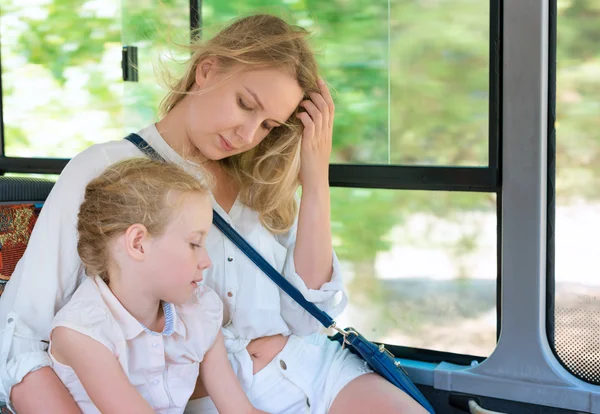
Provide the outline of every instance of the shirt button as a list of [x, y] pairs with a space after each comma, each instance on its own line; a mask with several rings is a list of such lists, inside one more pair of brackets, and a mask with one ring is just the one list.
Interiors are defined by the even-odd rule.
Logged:
[[156, 348], [160, 345], [158, 343], [154, 343], [151, 345], [155, 348]]
[[227, 258], [228, 262], [232, 262], [234, 260], [232, 256], [230, 256]]
[[159, 380], [156, 380], [156, 379], [152, 381], [153, 386], [154, 385], [157, 385], [159, 382]]
[[231, 291], [227, 293], [227, 296], [231, 298], [232, 296], [233, 298], [233, 294]]
[[282, 360], [280, 360], [280, 365], [283, 370], [287, 370], [287, 366], [285, 362]]

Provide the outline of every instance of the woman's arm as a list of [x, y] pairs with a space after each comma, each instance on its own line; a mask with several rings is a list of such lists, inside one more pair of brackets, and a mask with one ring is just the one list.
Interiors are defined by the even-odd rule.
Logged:
[[[11, 397], [12, 404], [15, 410], [20, 414], [34, 414], [42, 412], [50, 414], [80, 414], [80, 410], [71, 395], [63, 384], [50, 367], [46, 366], [38, 370], [31, 372], [25, 376], [22, 382], [12, 388]], [[30, 397], [35, 394], [35, 398]]]
[[333, 100], [325, 83], [320, 81], [321, 94], [310, 93], [311, 100], [305, 100], [300, 105], [305, 108], [307, 112], [297, 114], [304, 126], [301, 148], [301, 165], [300, 178], [302, 185], [302, 195], [298, 220], [298, 226], [294, 256], [296, 270], [309, 289], [318, 289], [332, 277], [332, 246], [330, 222], [329, 159], [331, 153], [334, 110]]
[[131, 413], [148, 414], [155, 413], [148, 403], [131, 383], [123, 371], [115, 355], [103, 345], [88, 336], [71, 329], [63, 327], [57, 327], [52, 332], [52, 354], [57, 361], [72, 368], [95, 406], [103, 413], [127, 414]]
[[323, 284], [331, 280], [332, 272], [332, 239], [330, 227], [330, 194], [328, 185], [324, 185], [319, 188], [307, 188], [303, 187], [298, 220], [298, 225], [294, 255], [296, 271], [304, 281], [308, 289], [319, 290]]
[[209, 395], [213, 401], [219, 413], [226, 414], [239, 414], [250, 413], [254, 414], [265, 413], [253, 407], [243, 390], [232, 368], [229, 360], [227, 354], [222, 333], [219, 331], [215, 343], [206, 353], [203, 360], [200, 364], [200, 377]]

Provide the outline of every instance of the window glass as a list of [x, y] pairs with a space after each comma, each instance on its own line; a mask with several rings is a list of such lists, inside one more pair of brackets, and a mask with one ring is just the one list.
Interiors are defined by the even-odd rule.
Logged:
[[419, 2], [400, 0], [366, 2], [357, 0], [342, 1], [258, 0], [203, 0], [203, 25], [210, 34], [222, 23], [241, 15], [261, 11], [275, 13], [311, 31], [323, 75], [333, 90], [337, 108], [332, 163], [488, 166], [489, 38], [489, 2], [467, 0]]
[[137, 55], [138, 82], [124, 82], [124, 108], [125, 117], [124, 124], [127, 131], [136, 131], [158, 120], [158, 108], [161, 101], [167, 92], [169, 76], [177, 76], [183, 67], [181, 63], [189, 57], [190, 53], [177, 46], [189, 44], [190, 32], [189, 0], [165, 0], [146, 2], [123, 0], [122, 5], [123, 26], [122, 35], [122, 45], [137, 47]]
[[121, 74], [120, 2], [116, 0], [73, 1], [69, 0], [35, 0], [27, 1], [3, 0], [0, 10], [3, 110], [5, 152], [7, 156], [32, 157], [54, 157], [69, 158], [94, 143], [118, 138], [122, 135], [123, 113]]
[[557, 354], [568, 369], [582, 379], [600, 385], [600, 371], [597, 364], [600, 351], [600, 280], [597, 275], [600, 264], [597, 237], [600, 232], [600, 104], [600, 24], [600, 3], [593, 1], [558, 1], [556, 96], [556, 192], [555, 219], [555, 296], [554, 347]]
[[496, 339], [497, 220], [496, 215], [496, 196], [491, 194], [448, 192], [379, 190], [347, 188], [332, 188], [332, 228], [335, 250], [343, 265], [346, 286], [349, 297], [349, 305], [343, 314], [337, 318], [339, 326], [352, 326], [370, 339], [392, 344], [487, 357], [494, 350]]

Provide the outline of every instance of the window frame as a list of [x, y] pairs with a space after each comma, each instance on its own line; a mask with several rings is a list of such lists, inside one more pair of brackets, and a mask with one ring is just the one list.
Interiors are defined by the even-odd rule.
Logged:
[[[414, 165], [338, 164], [330, 164], [330, 185], [336, 187], [352, 187], [409, 190], [457, 191], [469, 191], [500, 194], [501, 190], [501, 161], [500, 157], [501, 139], [501, 119], [502, 101], [501, 97], [502, 59], [502, 0], [489, 0], [489, 69], [488, 86], [489, 90], [488, 113], [488, 166], [448, 166], [434, 165], [430, 166]], [[392, 111], [389, 116], [394, 116]]]
[[457, 367], [443, 362], [437, 365], [408, 361], [407, 371], [435, 389], [466, 393], [582, 412], [600, 412], [600, 394], [598, 387], [578, 379], [565, 369], [553, 353], [547, 337], [547, 312], [554, 299], [547, 283], [554, 264], [548, 265], [549, 257], [553, 257], [553, 231], [546, 233], [554, 210], [547, 208], [554, 201], [553, 185], [549, 179], [554, 172], [553, 122], [555, 99], [553, 67], [555, 56], [557, 0], [503, 0], [502, 115], [502, 187], [501, 212], [498, 223], [502, 233], [501, 245], [502, 281], [499, 302], [502, 306], [501, 334], [494, 352], [482, 363], [469, 367]]
[[[488, 86], [489, 90], [488, 113], [488, 166], [446, 166], [434, 165], [430, 166], [416, 165], [330, 164], [330, 187], [434, 191], [438, 191], [492, 193], [496, 194], [497, 235], [496, 240], [497, 267], [496, 288], [496, 341], [500, 338], [501, 322], [501, 302], [502, 280], [501, 276], [502, 204], [502, 161], [501, 157], [502, 111], [503, 0], [489, 0], [489, 67]], [[405, 359], [404, 364], [416, 361], [427, 363], [440, 363], [444, 362], [464, 366], [482, 363], [487, 357], [475, 356], [436, 350], [407, 347], [395, 344], [385, 344], [387, 348], [398, 358]], [[420, 373], [412, 372], [425, 384], [432, 385], [433, 380], [432, 376], [419, 377]]]

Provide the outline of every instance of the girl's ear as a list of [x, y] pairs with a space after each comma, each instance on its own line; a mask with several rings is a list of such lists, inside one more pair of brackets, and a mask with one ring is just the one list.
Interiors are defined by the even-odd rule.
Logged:
[[145, 226], [141, 224], [132, 224], [126, 231], [124, 236], [125, 242], [125, 247], [128, 255], [134, 259], [134, 260], [143, 261], [146, 257], [144, 248], [144, 244], [148, 244], [150, 241], [150, 235], [147, 230]]
[[211, 57], [206, 59], [205, 59], [198, 64], [196, 68], [195, 80], [197, 85], [202, 88], [206, 83], [207, 79], [216, 71], [218, 62], [216, 57]]

